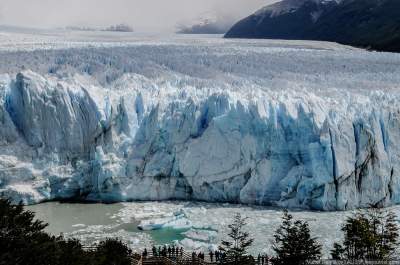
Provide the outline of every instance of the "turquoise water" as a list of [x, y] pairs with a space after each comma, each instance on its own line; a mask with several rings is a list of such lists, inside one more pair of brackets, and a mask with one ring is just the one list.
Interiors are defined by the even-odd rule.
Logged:
[[186, 237], [182, 234], [188, 230], [186, 229], [179, 229], [165, 228], [163, 229], [157, 230], [147, 231], [155, 242], [160, 245], [169, 244], [173, 242], [175, 240], [181, 240], [185, 238]]
[[[85, 243], [89, 244], [96, 240], [98, 240], [102, 233], [107, 237], [119, 231], [119, 234], [115, 234], [115, 237], [118, 237], [124, 232], [134, 235], [141, 234], [147, 234], [153, 243], [159, 245], [168, 244], [172, 243], [176, 240], [181, 240], [185, 238], [183, 233], [188, 230], [182, 229], [177, 229], [167, 228], [159, 230], [145, 231], [139, 230], [137, 227], [139, 220], [132, 219], [128, 222], [124, 221], [117, 216], [118, 212], [124, 207], [122, 203], [110, 204], [91, 204], [69, 203], [49, 202], [25, 207], [31, 211], [35, 212], [36, 218], [50, 224], [45, 230], [54, 235], [60, 235], [61, 233], [65, 235], [76, 233], [84, 238], [88, 238]], [[94, 232], [91, 227], [98, 227]], [[90, 234], [101, 234], [96, 236]]]

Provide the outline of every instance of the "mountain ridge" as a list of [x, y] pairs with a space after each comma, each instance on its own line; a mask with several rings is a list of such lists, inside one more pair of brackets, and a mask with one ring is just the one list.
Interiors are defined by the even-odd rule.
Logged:
[[332, 0], [328, 1], [308, 0], [295, 1], [293, 0], [285, 0], [265, 7], [236, 23], [225, 35], [226, 38], [256, 38], [315, 40], [337, 42], [343, 44], [378, 50], [396, 52], [400, 51], [400, 2], [395, 0], [344, 0], [338, 1]]

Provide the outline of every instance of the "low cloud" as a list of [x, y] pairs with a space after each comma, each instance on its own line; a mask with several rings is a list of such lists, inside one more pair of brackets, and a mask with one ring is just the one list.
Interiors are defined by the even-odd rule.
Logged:
[[238, 19], [248, 15], [257, 9], [277, 0], [1, 0], [0, 13], [0, 23], [21, 26], [46, 27], [83, 26], [96, 27], [104, 27], [112, 24], [123, 23], [129, 24], [138, 31], [173, 31], [178, 23], [185, 21], [190, 21], [195, 19], [206, 13], [213, 13], [218, 16], [225, 17], [233, 17], [233, 19]]

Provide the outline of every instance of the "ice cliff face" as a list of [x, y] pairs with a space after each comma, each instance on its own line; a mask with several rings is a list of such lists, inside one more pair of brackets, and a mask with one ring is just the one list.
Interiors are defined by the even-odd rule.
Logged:
[[[244, 63], [230, 64], [228, 58], [218, 58], [219, 66], [205, 57], [203, 64], [232, 70], [213, 76], [197, 63], [192, 76], [183, 74], [174, 61], [168, 66], [176, 71], [158, 70], [158, 75], [151, 73], [125, 73], [108, 84], [97, 84], [92, 77], [76, 73], [71, 75], [41, 74], [26, 70], [14, 75], [0, 75], [0, 193], [28, 204], [50, 199], [79, 199], [109, 201], [182, 199], [298, 207], [325, 210], [348, 209], [377, 203], [388, 205], [400, 203], [400, 112], [397, 105], [399, 94], [396, 88], [400, 58], [392, 55], [341, 51], [348, 56], [347, 61], [338, 60], [334, 51], [295, 50], [306, 57], [311, 55], [327, 57], [321, 65], [313, 66], [310, 58], [310, 69], [284, 63], [292, 56], [281, 56], [293, 48], [257, 50], [251, 55], [248, 50], [234, 52], [251, 56], [259, 56], [259, 52], [270, 53], [269, 62], [259, 63], [260, 71], [255, 74], [257, 67]], [[365, 56], [371, 56], [369, 65], [356, 63]], [[376, 77], [376, 81], [364, 80], [369, 76]], [[379, 83], [377, 90], [368, 89]], [[235, 68], [240, 66], [242, 75]]]

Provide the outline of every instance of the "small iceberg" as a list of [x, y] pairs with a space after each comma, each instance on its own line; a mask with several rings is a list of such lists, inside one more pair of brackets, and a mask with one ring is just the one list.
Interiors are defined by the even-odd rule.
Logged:
[[187, 250], [200, 251], [206, 252], [207, 251], [214, 251], [218, 250], [218, 246], [219, 245], [206, 242], [197, 241], [189, 238], [182, 239], [184, 240], [179, 241], [178, 245], [181, 246]]
[[187, 219], [185, 214], [181, 211], [180, 211], [171, 216], [159, 218], [154, 219], [142, 220], [138, 226], [139, 230], [156, 230], [165, 228], [180, 229], [189, 229], [193, 226], [192, 225], [191, 221]]
[[200, 230], [191, 228], [191, 229], [185, 232], [184, 234], [186, 237], [187, 238], [197, 241], [208, 242], [208, 243], [212, 242], [216, 240], [218, 234], [217, 231], [209, 230]]
[[86, 225], [84, 224], [79, 224], [81, 223], [72, 225], [72, 227], [76, 228], [81, 227], [86, 227]]

